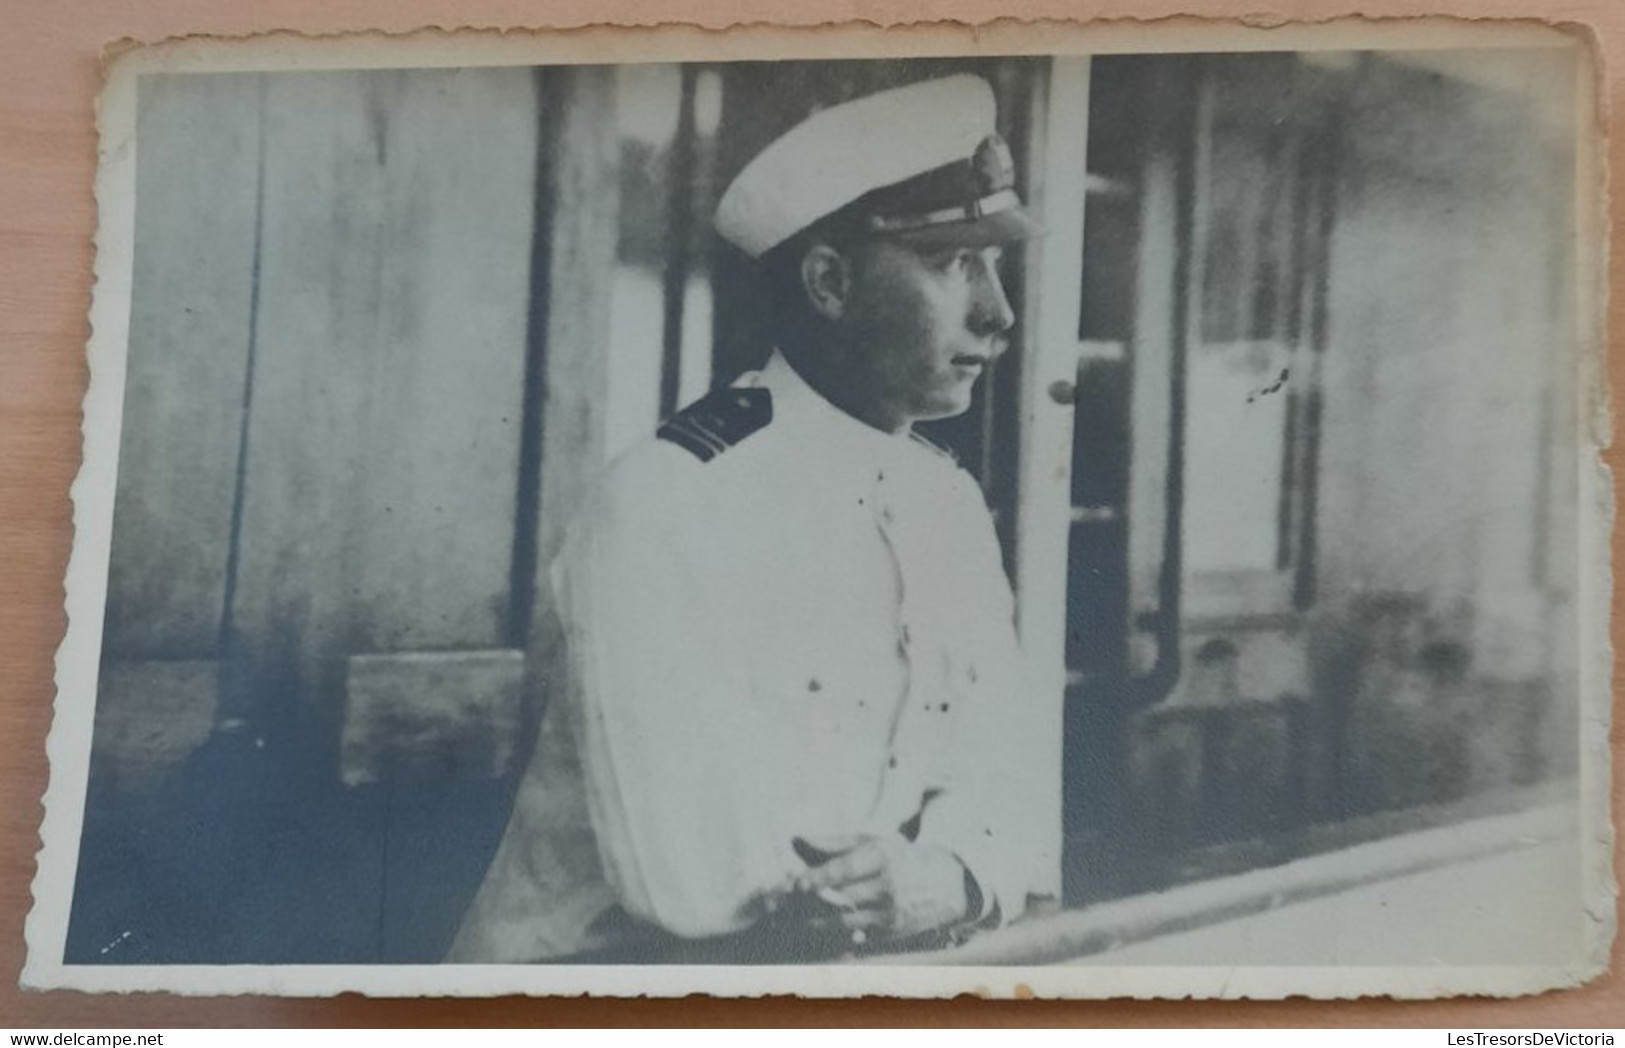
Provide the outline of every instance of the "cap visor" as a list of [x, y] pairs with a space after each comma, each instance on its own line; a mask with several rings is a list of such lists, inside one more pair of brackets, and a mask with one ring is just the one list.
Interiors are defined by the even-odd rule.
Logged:
[[969, 221], [948, 222], [887, 235], [888, 239], [918, 247], [937, 248], [961, 246], [976, 247], [1017, 243], [1042, 235], [1045, 231], [1043, 226], [1022, 206]]

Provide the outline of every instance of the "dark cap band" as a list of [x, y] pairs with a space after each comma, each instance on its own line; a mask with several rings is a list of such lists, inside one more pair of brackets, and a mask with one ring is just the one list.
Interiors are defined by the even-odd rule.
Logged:
[[970, 243], [1020, 240], [1035, 233], [1038, 227], [1025, 210], [1015, 188], [1015, 169], [1007, 143], [996, 133], [984, 137], [970, 157], [947, 164], [895, 184], [873, 190], [830, 217], [825, 228], [834, 233], [883, 236], [917, 234], [940, 229], [941, 238], [962, 239]]

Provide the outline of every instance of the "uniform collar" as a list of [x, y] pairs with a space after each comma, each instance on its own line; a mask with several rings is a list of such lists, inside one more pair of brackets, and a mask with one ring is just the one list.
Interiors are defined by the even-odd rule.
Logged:
[[851, 461], [877, 467], [906, 461], [916, 451], [908, 429], [892, 434], [868, 425], [835, 406], [806, 382], [779, 350], [775, 350], [759, 374], [756, 385], [771, 392], [773, 400], [773, 424], [798, 440], [829, 454], [831, 461]]

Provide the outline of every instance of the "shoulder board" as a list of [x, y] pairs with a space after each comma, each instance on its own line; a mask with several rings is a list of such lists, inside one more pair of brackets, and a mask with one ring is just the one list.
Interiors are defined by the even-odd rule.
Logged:
[[694, 454], [702, 463], [709, 461], [764, 427], [772, 420], [771, 394], [767, 389], [726, 387], [715, 390], [674, 415], [657, 429], [657, 438], [674, 443]]
[[916, 444], [956, 465], [958, 461], [957, 456], [949, 449], [917, 431], [911, 429], [909, 435]]

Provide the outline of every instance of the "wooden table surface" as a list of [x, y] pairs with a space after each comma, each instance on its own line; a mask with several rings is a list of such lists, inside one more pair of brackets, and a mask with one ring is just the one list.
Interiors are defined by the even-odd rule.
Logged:
[[[53, 655], [66, 627], [61, 583], [72, 539], [69, 488], [78, 467], [95, 214], [92, 191], [96, 146], [93, 111], [101, 48], [120, 39], [151, 41], [188, 34], [238, 35], [283, 28], [319, 33], [369, 29], [404, 32], [432, 25], [535, 27], [683, 19], [722, 26], [745, 18], [803, 24], [858, 16], [884, 24], [938, 17], [978, 21], [1004, 15], [1065, 17], [1086, 8], [1097, 17], [1245, 14], [1256, 23], [1356, 14], [1398, 16], [1438, 13], [1469, 17], [1530, 17], [1588, 25], [1595, 31], [1607, 71], [1605, 89], [1614, 132], [1625, 117], [1625, 8], [1615, 0], [1095, 0], [1085, 5], [1062, 0], [824, 0], [661, 0], [457, 0], [270, 0], [234, 5], [201, 0], [8, 0], [0, 41], [0, 560], [0, 869], [0, 1027], [582, 1025], [1108, 1025], [1562, 1027], [1625, 1025], [1625, 984], [1617, 941], [1613, 974], [1586, 988], [1522, 1001], [1362, 1002], [1046, 1002], [762, 1001], [412, 1000], [131, 997], [25, 993], [17, 989], [47, 765], [44, 750], [53, 697]], [[1625, 305], [1625, 261], [1615, 252], [1610, 326], [1617, 332]], [[1625, 167], [1625, 134], [1614, 134], [1607, 151], [1611, 164]], [[1609, 225], [1619, 239], [1625, 202], [1615, 198]], [[1616, 721], [1612, 738], [1617, 764], [1621, 734]], [[1618, 334], [1609, 351], [1619, 373]]]

